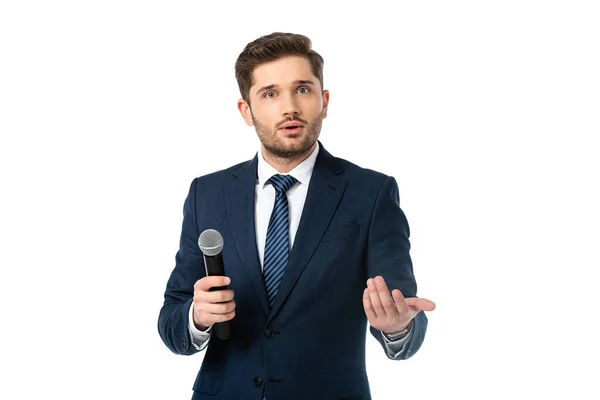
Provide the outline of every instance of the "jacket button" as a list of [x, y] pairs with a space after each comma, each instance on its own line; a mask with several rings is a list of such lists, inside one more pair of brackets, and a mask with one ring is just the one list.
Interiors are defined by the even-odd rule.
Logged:
[[270, 339], [271, 337], [272, 339], [275, 335], [275, 334], [272, 329], [268, 328], [266, 328], [264, 332], [264, 336]]
[[256, 387], [260, 387], [262, 385], [262, 381], [261, 377], [258, 376], [253, 379], [253, 385]]

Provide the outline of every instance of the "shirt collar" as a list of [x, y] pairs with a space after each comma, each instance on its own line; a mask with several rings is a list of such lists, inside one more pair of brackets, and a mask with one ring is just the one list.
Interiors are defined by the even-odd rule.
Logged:
[[[297, 166], [286, 174], [281, 175], [292, 175], [299, 183], [307, 185], [309, 183], [314, 167], [319, 150], [318, 140], [314, 149], [308, 157]], [[270, 177], [276, 174], [280, 174], [279, 172], [264, 160], [261, 149], [258, 152], [258, 164], [257, 168], [258, 182], [259, 186], [263, 187]]]

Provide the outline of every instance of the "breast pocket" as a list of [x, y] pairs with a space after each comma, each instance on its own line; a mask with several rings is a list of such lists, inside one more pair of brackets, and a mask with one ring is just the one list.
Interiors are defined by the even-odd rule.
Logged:
[[343, 239], [359, 235], [360, 231], [360, 223], [354, 223], [353, 225], [330, 227], [325, 233], [321, 240], [321, 243], [330, 241], [335, 240]]

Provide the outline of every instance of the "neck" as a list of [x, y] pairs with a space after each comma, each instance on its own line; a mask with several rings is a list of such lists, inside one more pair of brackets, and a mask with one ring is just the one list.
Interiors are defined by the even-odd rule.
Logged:
[[306, 152], [286, 158], [277, 156], [270, 152], [262, 145], [262, 155], [265, 161], [280, 173], [287, 173], [293, 169], [309, 157], [309, 156], [316, 147], [316, 141]]

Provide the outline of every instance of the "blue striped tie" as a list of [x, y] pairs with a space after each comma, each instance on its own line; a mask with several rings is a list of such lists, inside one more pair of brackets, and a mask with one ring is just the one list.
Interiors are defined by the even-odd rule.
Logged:
[[270, 306], [272, 307], [278, 291], [279, 285], [288, 262], [289, 252], [289, 220], [288, 205], [286, 193], [297, 181], [294, 177], [287, 175], [281, 175], [275, 174], [269, 180], [276, 191], [275, 200], [267, 231], [264, 256], [264, 266], [263, 270], [266, 288]]

